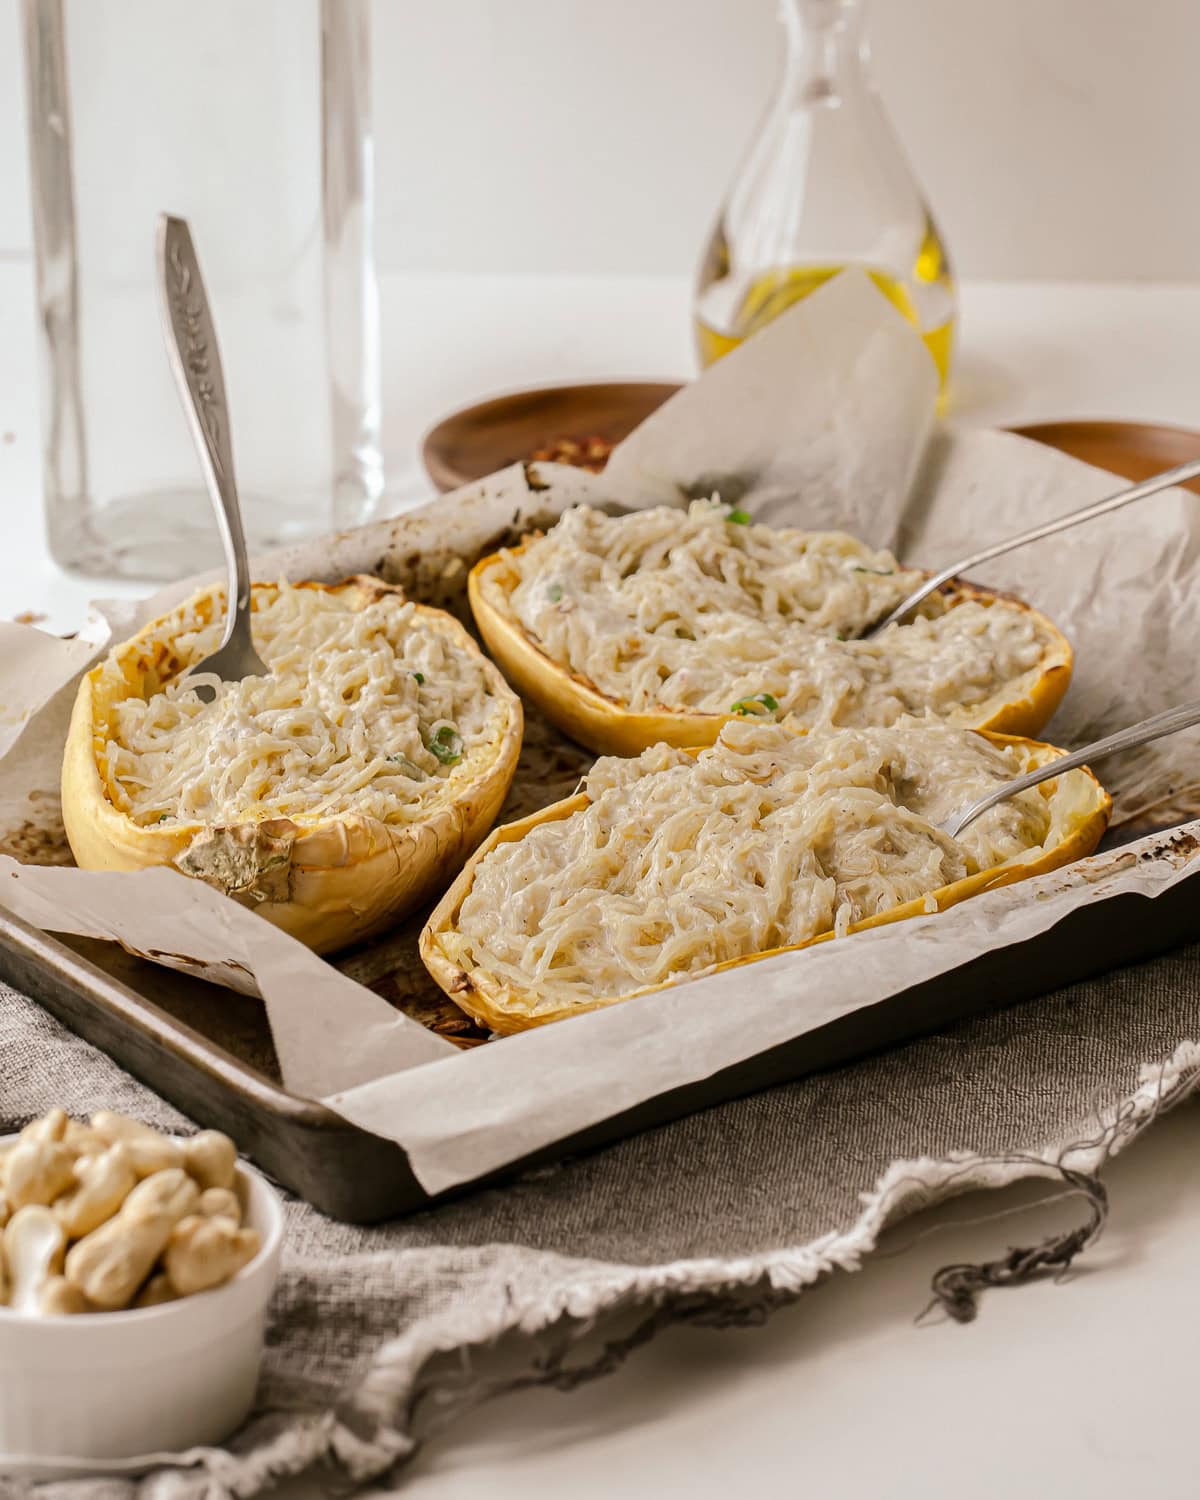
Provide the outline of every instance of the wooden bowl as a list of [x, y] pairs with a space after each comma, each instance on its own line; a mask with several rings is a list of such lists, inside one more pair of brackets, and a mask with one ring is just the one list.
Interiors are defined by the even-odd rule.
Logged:
[[[533, 451], [561, 437], [585, 438], [596, 435], [615, 445], [681, 387], [670, 382], [606, 382], [545, 387], [512, 393], [466, 407], [441, 420], [423, 437], [422, 452], [425, 468], [440, 491], [451, 490], [529, 456]], [[1200, 456], [1200, 431], [1163, 424], [1102, 420], [1067, 420], [1026, 424], [1011, 429], [1021, 435], [1055, 448], [1135, 482]], [[1200, 494], [1200, 479], [1185, 486]]]
[[[1059, 449], [1081, 460], [1126, 478], [1136, 483], [1165, 470], [1200, 457], [1200, 431], [1173, 426], [1135, 422], [1075, 420], [1029, 424], [1011, 429], [1020, 435]], [[1185, 487], [1200, 494], [1200, 479], [1189, 481]]]
[[528, 457], [537, 449], [565, 437], [580, 439], [596, 436], [611, 444], [618, 443], [681, 387], [675, 382], [609, 382], [545, 387], [507, 394], [457, 411], [430, 428], [422, 442], [423, 463], [431, 479], [440, 491], [451, 490]]

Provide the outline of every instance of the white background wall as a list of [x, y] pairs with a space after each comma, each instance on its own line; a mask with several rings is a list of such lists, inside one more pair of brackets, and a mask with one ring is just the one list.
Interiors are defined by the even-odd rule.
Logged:
[[[687, 271], [772, 82], [780, 42], [771, 0], [375, 0], [375, 63], [380, 182], [379, 253], [385, 267], [637, 273]], [[871, 18], [880, 87], [963, 272], [970, 276], [1200, 280], [1200, 0], [874, 0]], [[0, 254], [27, 253], [30, 244], [17, 0], [0, 0]], [[298, 23], [316, 12], [312, 0], [294, 0]]]

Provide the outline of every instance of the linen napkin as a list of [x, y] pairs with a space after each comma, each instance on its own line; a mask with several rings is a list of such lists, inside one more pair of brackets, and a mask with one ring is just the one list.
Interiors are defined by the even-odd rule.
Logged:
[[[883, 1055], [734, 1102], [388, 1225], [364, 1228], [332, 1223], [299, 1201], [290, 1201], [284, 1269], [272, 1310], [257, 1412], [226, 1447], [162, 1457], [140, 1476], [90, 1474], [36, 1486], [50, 1500], [248, 1500], [284, 1476], [322, 1462], [343, 1483], [362, 1484], [403, 1468], [422, 1441], [488, 1397], [524, 1384], [564, 1390], [610, 1370], [672, 1320], [723, 1326], [757, 1320], [827, 1275], [858, 1269], [887, 1224], [954, 1193], [1036, 1177], [1089, 1174], [1200, 1082], [1200, 950], [1199, 944], [971, 1021]], [[0, 1126], [11, 1130], [56, 1103], [81, 1116], [106, 1105], [174, 1131], [191, 1123], [23, 996], [0, 987]], [[1053, 1266], [1084, 1246], [1098, 1215], [1024, 1267]], [[958, 1284], [946, 1291], [949, 1310], [969, 1317], [975, 1292]], [[976, 1286], [1016, 1278], [1007, 1259], [980, 1273]], [[28, 1494], [31, 1481], [0, 1477], [0, 1500]]]

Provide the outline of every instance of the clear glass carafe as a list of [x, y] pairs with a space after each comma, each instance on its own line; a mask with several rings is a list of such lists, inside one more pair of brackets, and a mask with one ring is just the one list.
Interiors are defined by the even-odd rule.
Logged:
[[951, 360], [956, 311], [956, 288], [944, 242], [901, 150], [872, 81], [860, 0], [781, 0], [786, 49], [780, 84], [719, 214], [699, 271], [695, 305], [696, 348], [703, 366], [713, 362], [848, 265], [863, 266], [883, 292], [920, 329], [945, 386]]
[[156, 283], [155, 234], [159, 213], [172, 212], [190, 220], [216, 321], [229, 398], [239, 487], [248, 541], [255, 550], [358, 523], [370, 515], [382, 493], [378, 308], [371, 241], [372, 191], [366, 0], [24, 0], [35, 246], [42, 351], [45, 500], [50, 551], [63, 566], [78, 572], [165, 580], [220, 562], [218, 536], [165, 352]]

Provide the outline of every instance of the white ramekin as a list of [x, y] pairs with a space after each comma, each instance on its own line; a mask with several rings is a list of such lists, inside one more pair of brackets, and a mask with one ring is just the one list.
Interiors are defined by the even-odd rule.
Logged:
[[59, 1317], [31, 1316], [0, 1307], [0, 1474], [57, 1460], [119, 1460], [216, 1443], [230, 1435], [251, 1410], [262, 1353], [267, 1306], [277, 1278], [282, 1247], [284, 1219], [281, 1200], [258, 1172], [238, 1163], [246, 1223], [258, 1230], [263, 1243], [258, 1254], [232, 1281], [210, 1291], [146, 1309]]

